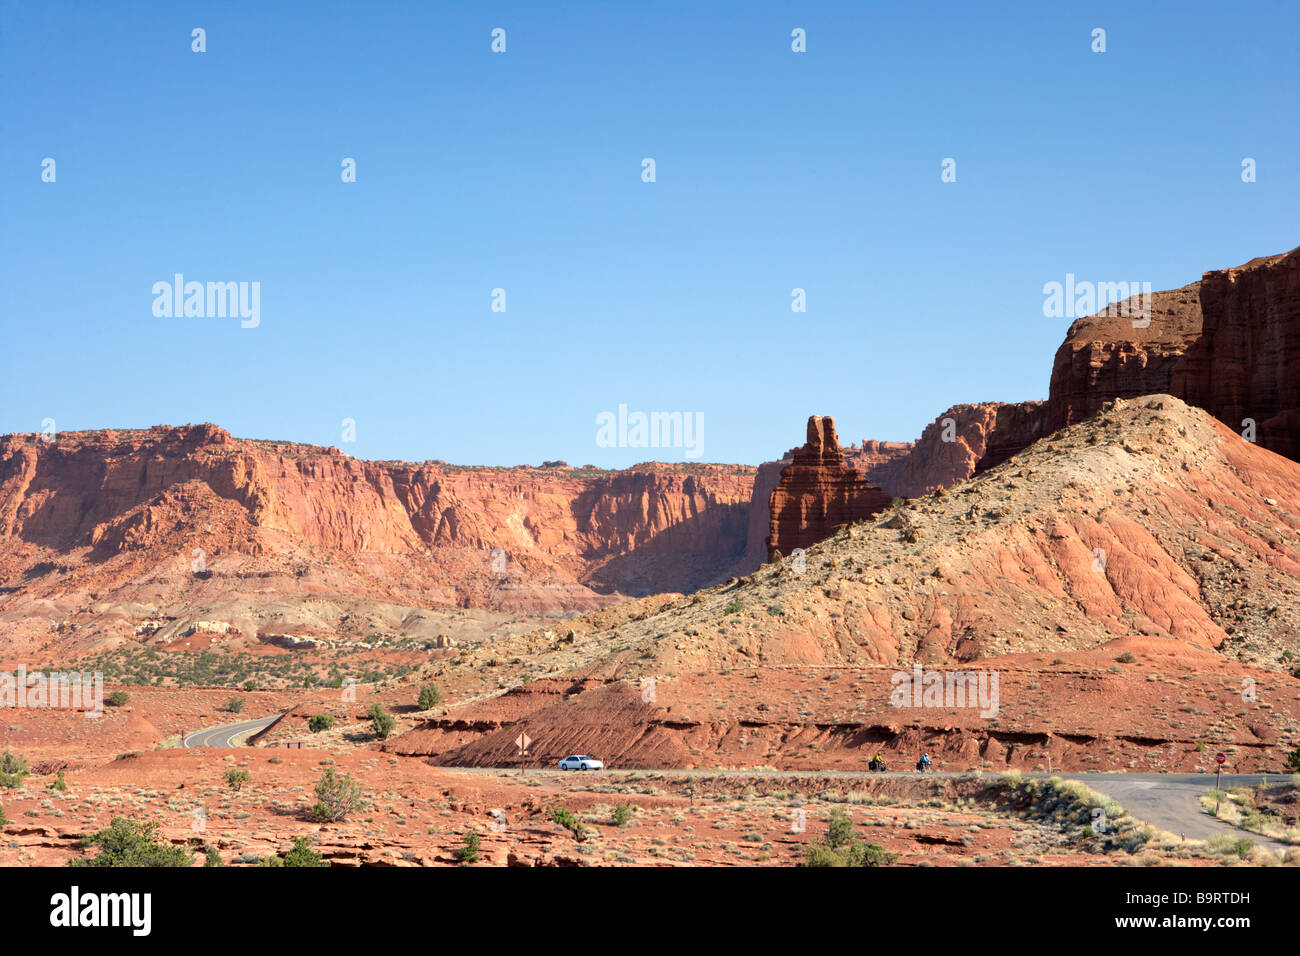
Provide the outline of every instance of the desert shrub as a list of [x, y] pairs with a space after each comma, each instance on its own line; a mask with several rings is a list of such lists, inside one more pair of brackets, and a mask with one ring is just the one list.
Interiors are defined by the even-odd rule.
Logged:
[[851, 819], [843, 810], [837, 807], [831, 810], [825, 843], [832, 849], [838, 849], [851, 844], [855, 836], [855, 829]]
[[614, 809], [612, 816], [612, 821], [615, 826], [621, 827], [627, 824], [632, 819], [632, 812], [630, 806], [623, 804], [619, 804]]
[[309, 718], [308, 725], [310, 732], [317, 733], [331, 729], [335, 724], [335, 718], [329, 714], [318, 714]]
[[886, 851], [882, 845], [859, 840], [852, 821], [842, 809], [835, 807], [831, 812], [825, 841], [812, 840], [806, 849], [804, 867], [875, 867], [891, 865], [897, 861], [899, 855]]
[[1136, 662], [1136, 656], [1131, 652], [1125, 652], [1115, 659], [1120, 663], [1132, 663]]
[[325, 861], [320, 853], [313, 850], [311, 838], [304, 836], [295, 837], [294, 847], [283, 857], [283, 866], [288, 867], [328, 867], [329, 863]]
[[224, 709], [228, 712], [237, 714], [242, 712], [245, 706], [245, 702], [242, 698], [232, 697], [225, 702]]
[[396, 719], [380, 704], [376, 703], [372, 705], [368, 713], [375, 734], [381, 739], [385, 739], [390, 736], [396, 727]]
[[458, 856], [461, 863], [467, 864], [477, 862], [479, 857], [478, 854], [481, 844], [481, 838], [477, 832], [470, 830], [465, 835], [463, 841], [464, 845], [458, 852]]
[[735, 599], [725, 606], [723, 610], [723, 614], [733, 614], [738, 612], [742, 609], [742, 605], [739, 599]]
[[121, 690], [117, 690], [108, 695], [106, 702], [109, 706], [120, 707], [126, 705], [130, 699], [130, 695], [126, 692]]
[[99, 853], [94, 857], [81, 857], [70, 860], [68, 865], [74, 867], [187, 867], [193, 864], [193, 851], [186, 847], [160, 844], [156, 839], [158, 823], [150, 822], [141, 824], [122, 817], [115, 817], [108, 828], [82, 838], [81, 844], [84, 849], [99, 847]]
[[57, 772], [56, 779], [49, 784], [49, 789], [59, 792], [67, 792], [68, 786], [64, 775], [64, 771], [61, 770]]
[[243, 785], [251, 780], [249, 770], [232, 768], [226, 770], [224, 774], [224, 779], [226, 783], [232, 790], [237, 791], [241, 790]]
[[213, 847], [206, 848], [204, 867], [224, 867], [225, 864], [221, 857], [219, 852]]
[[13, 789], [20, 788], [23, 784], [25, 777], [29, 775], [30, 771], [24, 758], [20, 755], [7, 750], [0, 757], [0, 787]]
[[315, 822], [341, 822], [351, 813], [358, 812], [366, 806], [361, 787], [349, 774], [339, 777], [331, 766], [325, 770], [315, 789], [317, 803], [309, 810], [309, 817]]
[[582, 822], [568, 808], [556, 807], [551, 809], [551, 819], [556, 823], [569, 830], [578, 841], [584, 841], [587, 835], [586, 829]]
[[1300, 748], [1287, 753], [1287, 769], [1293, 771], [1300, 771]]
[[439, 687], [436, 683], [431, 683], [423, 686], [420, 691], [418, 701], [419, 709], [423, 711], [428, 710], [437, 705], [442, 701], [442, 694]]
[[4, 810], [3, 805], [0, 805], [0, 827], [6, 826], [10, 822], [7, 817]]

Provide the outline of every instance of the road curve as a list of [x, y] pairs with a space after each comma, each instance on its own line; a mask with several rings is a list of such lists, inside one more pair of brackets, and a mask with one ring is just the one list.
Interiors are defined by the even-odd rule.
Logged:
[[183, 740], [183, 746], [187, 748], [228, 748], [240, 746], [244, 739], [267, 728], [277, 721], [281, 715], [276, 714], [268, 717], [254, 719], [205, 729], [186, 736]]
[[[1114, 800], [1126, 809], [1133, 817], [1159, 829], [1194, 840], [1204, 840], [1215, 834], [1248, 839], [1263, 846], [1280, 858], [1291, 845], [1231, 825], [1204, 812], [1199, 803], [1199, 796], [1215, 788], [1215, 776], [1211, 774], [1117, 774], [1109, 773], [1067, 774], [1059, 776], [1084, 782], [1089, 788]], [[1220, 787], [1253, 786], [1266, 780], [1275, 783], [1287, 782], [1288, 777], [1256, 774], [1223, 774]]]
[[[1166, 832], [1192, 840], [1202, 841], [1215, 834], [1247, 839], [1268, 849], [1279, 857], [1292, 847], [1288, 844], [1236, 827], [1210, 816], [1200, 808], [1199, 797], [1216, 786], [1215, 774], [1137, 773], [1056, 773], [1029, 772], [1021, 776], [1042, 779], [1054, 776], [1082, 782], [1091, 789], [1117, 802], [1136, 819]], [[834, 770], [820, 771], [788, 771], [772, 770], [607, 768], [604, 773], [660, 774], [680, 778], [725, 776], [787, 776], [795, 778], [833, 777], [848, 780], [881, 776], [870, 772]], [[1262, 782], [1287, 783], [1289, 776], [1276, 774], [1225, 774], [1220, 781], [1220, 787], [1253, 786]], [[482, 773], [519, 773], [520, 767], [448, 767], [444, 769]], [[526, 773], [536, 776], [551, 775], [563, 778], [568, 775], [552, 766], [545, 768], [529, 768]], [[932, 771], [924, 776], [956, 778], [974, 776], [969, 772]], [[913, 771], [893, 771], [882, 776], [921, 776]], [[983, 775], [996, 778], [997, 771]]]

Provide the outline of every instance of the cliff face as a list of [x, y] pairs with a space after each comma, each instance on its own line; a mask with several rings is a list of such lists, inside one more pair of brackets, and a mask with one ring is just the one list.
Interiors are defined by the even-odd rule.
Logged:
[[855, 444], [843, 450], [846, 463], [865, 474], [906, 457], [914, 449], [914, 442], [891, 442], [864, 440], [859, 444]]
[[771, 513], [770, 502], [773, 491], [780, 485], [782, 470], [791, 463], [788, 457], [780, 461], [763, 463], [756, 471], [748, 513], [746, 543], [743, 564], [737, 568], [737, 574], [749, 574], [767, 561], [769, 554], [767, 539], [771, 531]]
[[766, 543], [770, 554], [778, 552], [787, 557], [794, 548], [805, 548], [827, 537], [840, 527], [879, 512], [889, 505], [891, 499], [845, 462], [831, 417], [811, 416], [808, 422], [806, 444], [793, 452], [790, 463], [781, 470], [779, 484], [771, 493], [769, 504], [770, 528]]
[[1114, 309], [1074, 321], [1055, 356], [1051, 376], [1045, 426], [1048, 432], [1092, 418], [1104, 402], [1117, 398], [1168, 392], [1174, 368], [1201, 332], [1200, 282], [1176, 290], [1153, 293], [1149, 326], [1134, 327], [1134, 317], [1121, 315]]
[[[536, 580], [555, 579], [604, 591], [642, 593], [702, 586], [744, 551], [755, 469], [742, 466], [647, 465], [621, 472], [560, 468], [458, 468], [441, 465], [367, 462], [314, 446], [237, 440], [212, 424], [136, 431], [61, 434], [49, 443], [34, 435], [0, 436], [0, 584], [11, 591], [21, 588], [29, 559], [82, 562], [92, 567], [118, 555], [185, 557], [198, 547], [208, 556], [324, 553], [373, 565], [382, 556], [422, 556], [426, 580], [411, 583], [377, 574], [375, 592], [415, 598], [433, 582], [473, 604], [486, 599], [473, 582], [504, 576], [490, 554], [499, 548], [508, 573]], [[574, 608], [591, 606], [588, 598], [577, 598]]]
[[997, 414], [999, 403], [960, 404], [951, 407], [925, 428], [920, 438], [911, 446], [906, 454], [862, 469], [865, 477], [893, 497], [917, 498], [972, 476], [977, 463], [984, 454]]
[[1204, 408], [1240, 434], [1247, 418], [1256, 422], [1258, 445], [1300, 461], [1300, 249], [1287, 254], [1253, 260], [1240, 268], [1206, 273], [1201, 282], [1202, 334], [1190, 346], [1172, 373], [1170, 390], [1186, 401]]
[[988, 434], [985, 449], [974, 469], [974, 474], [980, 474], [1004, 462], [1045, 435], [1046, 402], [1022, 402], [1009, 404], [1001, 404], [997, 407], [992, 427]]
[[1174, 291], [1155, 293], [1150, 326], [1135, 329], [1132, 318], [1103, 314], [1075, 321], [1055, 357], [1045, 427], [1046, 433], [1093, 416], [1105, 401], [1165, 391], [1207, 411], [1241, 434], [1245, 418], [1256, 422], [1258, 444], [1293, 459], [1300, 459], [1300, 249], [1285, 254], [1258, 258], [1238, 268], [1207, 272], [1199, 282]]

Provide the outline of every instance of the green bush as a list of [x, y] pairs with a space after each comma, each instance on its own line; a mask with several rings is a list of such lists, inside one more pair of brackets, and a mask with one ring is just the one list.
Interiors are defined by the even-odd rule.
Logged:
[[24, 758], [20, 755], [7, 750], [0, 757], [0, 787], [15, 789], [22, 787], [25, 777], [29, 775], [30, 771]]
[[479, 858], [478, 854], [481, 844], [481, 838], [477, 832], [470, 830], [464, 836], [464, 845], [458, 852], [458, 856], [461, 863], [468, 864], [477, 862]]
[[333, 768], [329, 766], [316, 786], [315, 793], [318, 802], [309, 810], [309, 818], [317, 822], [339, 822], [345, 820], [348, 815], [362, 810], [366, 805], [360, 785], [349, 774], [338, 778]]
[[245, 706], [244, 698], [232, 697], [225, 702], [224, 709], [229, 713], [238, 714], [242, 712]]
[[249, 770], [232, 768], [226, 770], [224, 774], [224, 779], [227, 785], [234, 791], [240, 791], [245, 783], [249, 782], [250, 778]]
[[140, 824], [123, 817], [115, 817], [108, 828], [82, 838], [82, 848], [98, 847], [100, 852], [94, 857], [81, 857], [70, 860], [68, 865], [74, 867], [187, 867], [193, 864], [194, 852], [186, 847], [160, 844], [156, 838], [158, 824], [152, 822]]
[[419, 709], [423, 711], [428, 710], [442, 702], [442, 694], [439, 687], [436, 683], [431, 683], [423, 686], [420, 691], [418, 701]]
[[7, 817], [4, 810], [3, 805], [0, 805], [0, 827], [6, 826], [10, 822]]
[[858, 840], [852, 821], [844, 811], [836, 807], [831, 812], [825, 841], [811, 841], [806, 850], [804, 867], [875, 867], [891, 865], [897, 861], [898, 855], [886, 851], [881, 845]]
[[632, 812], [630, 807], [625, 804], [619, 804], [614, 809], [612, 816], [613, 824], [619, 827], [626, 825], [632, 819]]
[[551, 809], [551, 819], [556, 823], [569, 830], [578, 841], [585, 841], [587, 834], [586, 829], [582, 822], [568, 808], [556, 807]]
[[329, 714], [319, 714], [311, 717], [308, 722], [308, 727], [311, 733], [317, 733], [331, 729], [335, 724], [335, 718]]
[[375, 734], [381, 739], [387, 739], [392, 733], [396, 727], [396, 719], [384, 709], [381, 704], [376, 703], [372, 705], [368, 713]]
[[739, 612], [743, 606], [739, 599], [735, 599], [725, 606], [723, 610], [723, 614], [733, 614]]
[[225, 865], [218, 851], [212, 847], [206, 848], [206, 858], [204, 863], [204, 867], [224, 867]]
[[106, 701], [110, 706], [119, 707], [126, 705], [130, 699], [130, 695], [126, 692], [121, 690], [117, 690], [108, 695]]
[[305, 836], [300, 836], [295, 839], [294, 847], [283, 857], [283, 866], [288, 867], [328, 867], [329, 865], [323, 858], [321, 854], [312, 849], [312, 842], [310, 838]]
[[1300, 771], [1300, 748], [1297, 749], [1287, 754], [1287, 769], [1293, 771]]
[[61, 770], [57, 772], [56, 779], [48, 785], [49, 789], [59, 792], [67, 792], [68, 786], [64, 775], [64, 771]]

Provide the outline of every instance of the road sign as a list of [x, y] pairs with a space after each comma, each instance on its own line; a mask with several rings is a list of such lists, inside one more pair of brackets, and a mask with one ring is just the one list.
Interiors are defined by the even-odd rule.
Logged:
[[1226, 762], [1226, 755], [1221, 752], [1216, 754], [1215, 759], [1217, 764], [1222, 765]]
[[514, 742], [519, 750], [520, 755], [522, 756], [526, 755], [529, 747], [533, 741], [525, 733], [521, 733], [515, 740]]

